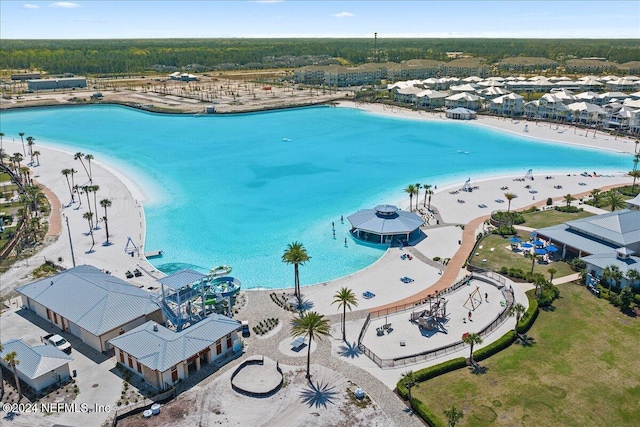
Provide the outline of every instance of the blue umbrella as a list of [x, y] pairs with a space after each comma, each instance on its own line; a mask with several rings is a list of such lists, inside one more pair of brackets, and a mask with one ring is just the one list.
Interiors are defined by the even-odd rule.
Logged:
[[544, 242], [540, 240], [534, 240], [532, 243], [533, 245], [538, 246], [543, 246], [544, 244]]
[[530, 235], [535, 238], [537, 236], [537, 232], [535, 231], [533, 231]]
[[515, 237], [510, 238], [509, 241], [513, 243], [517, 243], [521, 242], [521, 239], [517, 237], [513, 236]]
[[532, 248], [533, 246], [533, 245], [527, 242], [526, 242], [522, 244], [521, 247], [526, 248]]
[[543, 248], [536, 248], [534, 251], [535, 253], [539, 255], [543, 255], [547, 254], [547, 250]]
[[545, 248], [548, 252], [555, 252], [559, 251], [559, 248], [553, 245], [550, 245]]

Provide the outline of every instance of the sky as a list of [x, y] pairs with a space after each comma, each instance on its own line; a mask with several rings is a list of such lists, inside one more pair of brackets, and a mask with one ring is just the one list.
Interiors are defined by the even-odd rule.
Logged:
[[379, 38], [418, 37], [453, 38], [640, 38], [640, 0], [546, 1], [521, 1], [517, 0], [487, 1], [337, 1], [307, 0], [162, 1], [28, 1], [0, 0], [0, 39], [94, 39], [117, 38], [258, 38], [281, 37], [371, 37], [377, 32]]

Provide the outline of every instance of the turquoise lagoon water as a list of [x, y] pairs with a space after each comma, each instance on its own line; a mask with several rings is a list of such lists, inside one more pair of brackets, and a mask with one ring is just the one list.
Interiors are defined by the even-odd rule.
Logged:
[[[235, 275], [248, 287], [280, 288], [293, 286], [293, 267], [281, 263], [281, 256], [288, 243], [300, 240], [307, 248], [312, 260], [300, 269], [302, 284], [317, 283], [344, 276], [372, 264], [386, 249], [357, 244], [349, 237], [347, 215], [380, 203], [395, 203], [404, 198], [403, 188], [410, 183], [446, 184], [490, 175], [523, 174], [531, 167], [536, 174], [557, 171], [628, 171], [628, 155], [527, 140], [511, 134], [450, 122], [429, 122], [376, 115], [354, 109], [321, 107], [229, 116], [196, 116], [152, 114], [117, 106], [91, 106], [3, 112], [0, 124], [7, 140], [23, 132], [36, 138], [35, 142], [93, 154], [97, 161], [111, 162], [133, 179], [149, 197], [144, 206], [147, 221], [146, 250], [163, 249], [164, 257], [150, 261], [159, 269], [169, 273], [185, 266], [204, 271], [221, 264], [233, 265]], [[332, 235], [331, 221], [336, 226], [336, 240]]]

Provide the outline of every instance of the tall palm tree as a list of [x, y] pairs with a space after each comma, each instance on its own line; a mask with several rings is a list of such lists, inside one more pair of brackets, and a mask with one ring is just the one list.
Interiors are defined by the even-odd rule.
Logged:
[[4, 165], [4, 158], [6, 158], [8, 157], [4, 149], [5, 148], [0, 148], [0, 164]]
[[282, 257], [282, 261], [285, 263], [294, 265], [294, 293], [297, 298], [300, 306], [301, 299], [299, 275], [299, 270], [298, 266], [303, 264], [311, 259], [302, 243], [298, 242], [294, 242], [287, 245], [287, 247]]
[[612, 265], [607, 267], [603, 270], [602, 275], [603, 279], [608, 283], [608, 289], [610, 293], [613, 281], [615, 282], [617, 287], [624, 274], [620, 271], [619, 267], [615, 265]]
[[459, 420], [463, 417], [464, 413], [456, 407], [452, 406], [451, 408], [447, 409], [444, 410], [444, 413], [447, 418], [448, 426], [449, 427], [455, 427], [455, 426]]
[[632, 191], [636, 190], [635, 189], [636, 182], [637, 178], [640, 178], [640, 170], [636, 169], [629, 172], [629, 176], [633, 177]]
[[91, 160], [94, 159], [94, 156], [90, 154], [86, 154], [84, 157], [85, 161], [86, 159], [88, 163], [88, 173], [90, 182], [92, 183], [92, 175], [91, 164]]
[[432, 186], [431, 184], [423, 184], [422, 187], [425, 191], [424, 196], [423, 208], [427, 206], [427, 195], [432, 194], [434, 193], [430, 190]]
[[409, 194], [410, 200], [410, 205], [409, 203], [410, 211], [414, 210], [413, 209], [412, 207], [412, 203], [413, 195], [416, 193], [416, 189], [414, 184], [410, 184], [403, 190], [404, 192]]
[[475, 344], [481, 344], [483, 341], [480, 335], [476, 333], [470, 333], [462, 337], [464, 338], [461, 340], [466, 344], [470, 345], [470, 362], [473, 366], [475, 363], [473, 359], [473, 349]]
[[74, 156], [74, 160], [79, 160], [81, 163], [88, 177], [90, 177], [90, 174], [83, 160], [85, 156], [84, 153], [80, 152], [76, 152]]
[[40, 151], [36, 150], [33, 151], [33, 156], [36, 157], [37, 162], [37, 166], [40, 166], [39, 156], [41, 155]]
[[71, 169], [67, 168], [66, 168], [62, 170], [61, 173], [65, 178], [68, 185], [68, 188], [70, 192], [70, 194], [72, 198], [71, 203], [74, 203], [74, 196], [70, 180], [69, 179], [69, 175], [71, 175]]
[[601, 190], [597, 188], [591, 191], [590, 194], [592, 196], [594, 205], [597, 206], [598, 206], [599, 201], [601, 192]]
[[[90, 185], [92, 193], [93, 191], [94, 205], [94, 211], [96, 214], [97, 217], [98, 208], [97, 210], [98, 203], [97, 205], [97, 191], [98, 191], [100, 187], [97, 185]], [[96, 217], [96, 221], [95, 226], [97, 227], [98, 225], [98, 221]]]
[[637, 139], [635, 142], [635, 151], [633, 152], [638, 153], [638, 148], [640, 144], [640, 140]]
[[16, 164], [16, 166], [14, 166], [14, 169], [19, 169], [21, 166], [21, 162], [24, 158], [22, 154], [17, 152], [18, 153], [14, 153], [13, 157], [14, 161]]
[[509, 316], [515, 317], [516, 319], [514, 331], [517, 336], [518, 332], [518, 323], [522, 316], [526, 311], [526, 308], [520, 303], [516, 303], [510, 307], [509, 312], [508, 311]]
[[294, 337], [307, 336], [309, 340], [308, 346], [307, 363], [307, 369], [306, 378], [310, 380], [310, 361], [311, 345], [314, 340], [321, 340], [323, 336], [329, 335], [330, 330], [329, 321], [317, 312], [307, 312], [292, 320], [292, 327], [291, 332]]
[[3, 149], [3, 138], [5, 135], [5, 133], [4, 132], [0, 132], [0, 149]]
[[100, 202], [100, 206], [104, 208], [104, 215], [102, 218], [105, 224], [106, 238], [107, 245], [109, 242], [108, 219], [107, 216], [107, 208], [111, 206], [113, 202], [109, 199], [104, 198]]
[[20, 401], [22, 397], [22, 394], [20, 386], [20, 382], [17, 370], [17, 365], [21, 362], [17, 358], [17, 354], [14, 350], [4, 356], [3, 360], [12, 369], [14, 373], [14, 377], [19, 396], [18, 401]]
[[563, 197], [565, 202], [566, 202], [566, 206], [569, 207], [571, 204], [571, 202], [576, 200], [577, 199], [570, 194], [568, 194]]
[[605, 195], [605, 199], [607, 206], [610, 206], [612, 212], [618, 209], [623, 209], [626, 205], [626, 203], [623, 196], [618, 191], [614, 190], [609, 190]]
[[554, 276], [557, 272], [558, 271], [554, 268], [550, 268], [547, 270], [550, 275], [550, 277], [549, 281], [552, 282]]
[[334, 299], [332, 305], [338, 303], [338, 309], [343, 308], [342, 325], [343, 341], [346, 341], [346, 309], [352, 310], [352, 306], [357, 308], [358, 304], [358, 300], [356, 296], [352, 290], [343, 286], [334, 296]]
[[504, 196], [507, 200], [508, 202], [508, 208], [507, 213], [511, 212], [510, 211], [510, 207], [511, 201], [517, 196], [513, 193], [507, 192], [505, 194], [504, 192]]
[[29, 146], [30, 164], [33, 165], [33, 147], [35, 138], [31, 136], [29, 136], [25, 139], [27, 139], [27, 145]]
[[627, 280], [628, 278], [630, 282], [630, 286], [633, 286], [636, 281], [640, 281], [640, 271], [639, 271], [635, 269], [629, 269], [626, 274]]
[[635, 155], [634, 153], [634, 157], [633, 161], [634, 165], [633, 170], [637, 170], [638, 163], [640, 162], [640, 153], [636, 153]]
[[[1, 400], [4, 395], [4, 379], [2, 374], [2, 370], [0, 367], [0, 398]], [[0, 343], [0, 353], [2, 353], [3, 352], [4, 348], [1, 342]], [[5, 135], [3, 133], [0, 137], [0, 138]]]
[[92, 186], [88, 185], [86, 185], [81, 187], [82, 191], [83, 191], [87, 198], [87, 207], [90, 213], [92, 213], [93, 212], [91, 208], [89, 194], [92, 190]]
[[78, 200], [79, 204], [77, 208], [78, 210], [81, 206], [82, 202], [80, 195], [80, 191], [81, 187], [79, 185], [75, 185], [74, 184], [73, 189], [78, 197]]
[[417, 379], [415, 374], [411, 369], [401, 375], [401, 379], [402, 383], [407, 389], [408, 394], [408, 398], [411, 408], [413, 408], [412, 401], [412, 394], [411, 390], [417, 383]]
[[87, 219], [89, 226], [89, 234], [91, 235], [92, 241], [92, 248], [95, 244], [95, 242], [93, 232], [93, 213], [91, 212], [86, 212], [82, 215], [84, 219]]
[[415, 191], [414, 195], [416, 196], [416, 202], [415, 209], [418, 210], [419, 196], [420, 190], [422, 187], [420, 183], [416, 183], [415, 186]]
[[26, 156], [26, 152], [24, 144], [24, 137], [25, 133], [23, 132], [19, 132], [19, 135], [21, 139], [23, 151], [23, 155]]

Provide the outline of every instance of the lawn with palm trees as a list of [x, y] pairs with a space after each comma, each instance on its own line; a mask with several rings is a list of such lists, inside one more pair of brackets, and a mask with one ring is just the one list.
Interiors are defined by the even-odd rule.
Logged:
[[530, 227], [535, 229], [542, 228], [563, 223], [569, 221], [585, 218], [594, 215], [593, 213], [585, 211], [573, 212], [564, 212], [553, 209], [527, 213], [523, 213], [523, 216], [526, 222], [522, 226]]
[[443, 414], [446, 409], [454, 405], [463, 411], [464, 415], [457, 427], [528, 425], [577, 427], [588, 426], [636, 426], [640, 415], [640, 366], [637, 362], [637, 355], [640, 350], [640, 319], [624, 315], [607, 301], [593, 296], [582, 286], [571, 283], [561, 286], [561, 297], [554, 303], [555, 311], [542, 311], [528, 335], [534, 338], [534, 344], [526, 347], [516, 344], [480, 363], [487, 369], [484, 374], [473, 375], [468, 369], [458, 370], [412, 387], [413, 397], [420, 399], [434, 414]]

